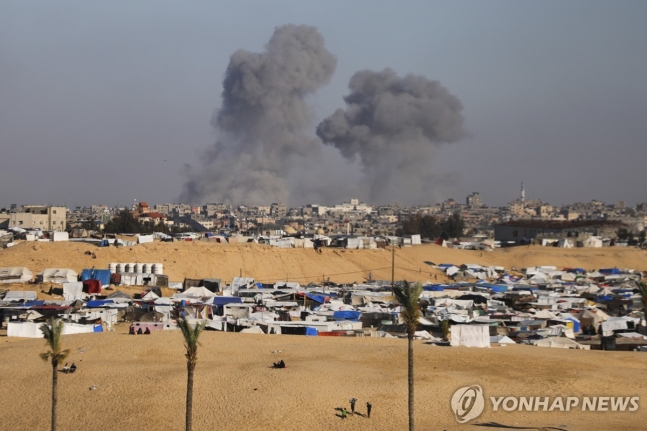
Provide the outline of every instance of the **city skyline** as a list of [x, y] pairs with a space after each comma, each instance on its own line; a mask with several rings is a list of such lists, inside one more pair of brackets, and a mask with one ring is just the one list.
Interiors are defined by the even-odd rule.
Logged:
[[[316, 140], [316, 127], [338, 109], [345, 109], [349, 80], [359, 71], [380, 72], [391, 68], [400, 79], [410, 74], [438, 82], [461, 101], [466, 134], [459, 141], [434, 148], [423, 168], [428, 189], [408, 196], [404, 187], [373, 197], [361, 182], [365, 169], [377, 169], [343, 157], [336, 147], [320, 144], [309, 162], [295, 161], [286, 180], [290, 186], [287, 202], [290, 207], [316, 202], [327, 205], [357, 197], [375, 204], [393, 203], [402, 189], [402, 205], [440, 202], [452, 197], [458, 200], [477, 189], [489, 206], [503, 206], [518, 196], [520, 182], [525, 180], [528, 199], [539, 199], [556, 205], [596, 199], [612, 203], [623, 199], [629, 206], [646, 200], [642, 186], [647, 178], [640, 155], [647, 132], [647, 99], [642, 81], [647, 72], [646, 29], [641, 23], [647, 8], [642, 2], [576, 2], [523, 4], [513, 2], [413, 3], [407, 9], [385, 2], [370, 12], [360, 5], [343, 3], [254, 5], [254, 15], [234, 5], [203, 3], [188, 6], [147, 1], [134, 5], [10, 3], [0, 6], [0, 139], [2, 143], [0, 207], [16, 203], [46, 203], [82, 206], [100, 202], [123, 205], [142, 197], [151, 202], [178, 202], [189, 171], [198, 169], [202, 155], [217, 139], [209, 118], [221, 108], [222, 83], [230, 56], [239, 49], [259, 54], [277, 27], [290, 23], [315, 27], [336, 59], [336, 68], [329, 81], [306, 99], [314, 114], [303, 133]], [[397, 185], [398, 171], [390, 176]]]

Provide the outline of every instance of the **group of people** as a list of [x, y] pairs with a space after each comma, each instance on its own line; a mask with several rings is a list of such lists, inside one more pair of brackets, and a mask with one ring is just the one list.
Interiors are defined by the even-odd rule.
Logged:
[[71, 366], [68, 367], [68, 364], [66, 363], [63, 368], [62, 371], [66, 374], [70, 373], [74, 373], [76, 371], [77, 367], [74, 362]]
[[[351, 412], [351, 416], [355, 414], [355, 407], [358, 399], [352, 398], [349, 400]], [[372, 408], [372, 404], [370, 402], [366, 402], [367, 415], [365, 417], [370, 418]], [[348, 414], [347, 408], [343, 407], [341, 413], [341, 415], [342, 419], [346, 419]]]
[[285, 362], [282, 360], [281, 360], [278, 362], [273, 363], [273, 368], [278, 369], [286, 368]]

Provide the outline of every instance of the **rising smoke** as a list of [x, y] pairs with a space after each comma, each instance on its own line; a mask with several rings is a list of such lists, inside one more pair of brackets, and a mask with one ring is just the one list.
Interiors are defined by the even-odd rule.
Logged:
[[336, 67], [336, 58], [325, 48], [323, 36], [314, 27], [286, 25], [276, 28], [263, 53], [253, 53], [241, 49], [231, 56], [223, 84], [222, 107], [213, 117], [212, 124], [217, 129], [218, 141], [203, 154], [201, 170], [186, 169], [188, 178], [181, 201], [202, 202], [211, 198], [221, 201], [229, 200], [250, 205], [279, 201], [287, 202], [289, 195], [287, 180], [295, 158], [315, 154], [321, 149], [319, 140], [304, 133], [313, 122], [313, 116], [305, 98], [328, 83]]
[[346, 109], [339, 109], [318, 125], [317, 134], [325, 144], [335, 146], [346, 159], [353, 160], [359, 158], [363, 171], [363, 184], [368, 191], [371, 201], [392, 199], [401, 202], [414, 201], [423, 202], [429, 200], [429, 192], [438, 176], [429, 172], [436, 148], [441, 144], [455, 142], [464, 137], [462, 103], [438, 82], [429, 80], [423, 76], [409, 75], [401, 78], [393, 70], [387, 69], [381, 72], [363, 71], [355, 73], [349, 83], [350, 94], [345, 97]]

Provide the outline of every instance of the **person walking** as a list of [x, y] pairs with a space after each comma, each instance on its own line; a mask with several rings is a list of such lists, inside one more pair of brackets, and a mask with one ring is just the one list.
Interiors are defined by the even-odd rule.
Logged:
[[370, 418], [372, 408], [372, 404], [369, 402], [366, 403], [367, 413], [367, 418], [371, 419]]
[[350, 402], [351, 410], [351, 414], [354, 415], [355, 409], [355, 405], [357, 400], [354, 398], [352, 398], [348, 401]]
[[342, 409], [342, 413], [341, 411], [342, 419], [346, 419], [347, 415], [347, 411], [345, 407], [343, 408]]

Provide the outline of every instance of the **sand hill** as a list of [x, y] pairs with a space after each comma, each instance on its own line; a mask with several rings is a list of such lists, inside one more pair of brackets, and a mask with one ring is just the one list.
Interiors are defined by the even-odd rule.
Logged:
[[[107, 268], [110, 262], [158, 262], [164, 264], [164, 273], [169, 275], [170, 280], [179, 281], [186, 277], [216, 277], [228, 281], [239, 275], [253, 277], [258, 281], [273, 282], [287, 279], [304, 283], [320, 281], [325, 277], [337, 282], [363, 281], [371, 272], [374, 279], [391, 280], [391, 252], [383, 250], [349, 250], [328, 248], [320, 255], [309, 249], [280, 249], [258, 244], [218, 244], [202, 242], [182, 242], [145, 244], [129, 247], [112, 247], [100, 248], [86, 243], [68, 242], [49, 243], [45, 242], [24, 242], [8, 249], [0, 250], [0, 266], [26, 266], [36, 274], [47, 267], [65, 267], [79, 272], [86, 267]], [[610, 267], [630, 268], [647, 271], [647, 251], [633, 248], [576, 249], [561, 249], [537, 246], [500, 249], [490, 252], [447, 249], [436, 245], [396, 248], [395, 278], [421, 281], [438, 279], [443, 281], [444, 275], [424, 262], [445, 263], [473, 263], [485, 265], [500, 265], [507, 268], [543, 265], [553, 265], [559, 267], [583, 267], [587, 269]], [[96, 260], [83, 253], [89, 249], [97, 255]]]
[[[194, 430], [402, 430], [407, 428], [406, 340], [397, 339], [279, 336], [205, 332], [196, 372], [194, 403]], [[647, 419], [647, 353], [629, 352], [574, 351], [526, 346], [493, 347], [489, 349], [433, 347], [417, 341], [415, 345], [417, 430], [473, 430], [498, 429], [473, 425], [477, 423], [495, 422], [524, 429], [582, 430], [642, 430]], [[178, 331], [164, 331], [147, 335], [132, 336], [115, 332], [66, 336], [62, 343], [72, 351], [68, 362], [75, 362], [79, 368], [74, 375], [59, 375], [59, 429], [66, 430], [183, 430], [186, 371], [181, 335]], [[37, 356], [46, 349], [42, 339], [9, 339], [2, 337], [0, 341], [0, 399], [5, 401], [0, 416], [2, 430], [48, 430], [50, 414], [51, 367]], [[489, 400], [483, 414], [470, 424], [458, 425], [450, 408], [450, 398], [458, 388], [477, 384], [482, 386], [485, 396], [641, 396], [640, 409], [636, 412], [520, 412], [493, 412]], [[371, 420], [358, 415], [341, 421], [335, 408], [347, 406], [349, 397], [357, 398], [360, 413], [366, 413], [366, 400], [374, 405]], [[282, 370], [270, 369], [271, 364], [283, 358], [289, 367]], [[92, 384], [99, 389], [90, 391]]]

